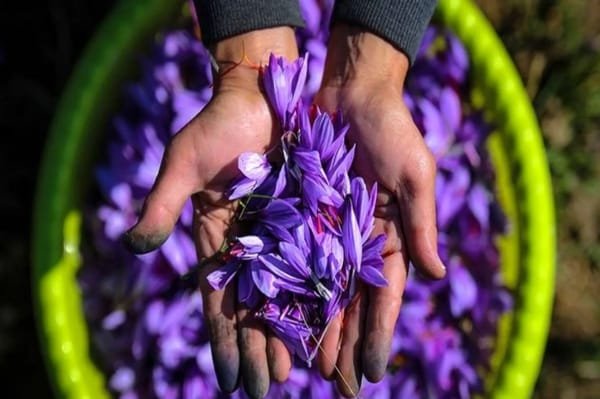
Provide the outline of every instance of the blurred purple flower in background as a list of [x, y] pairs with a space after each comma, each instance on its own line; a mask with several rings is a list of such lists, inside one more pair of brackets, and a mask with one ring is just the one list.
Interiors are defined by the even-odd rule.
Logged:
[[[104, 160], [96, 171], [96, 181], [101, 197], [92, 201], [85, 222], [92, 238], [83, 249], [84, 266], [79, 277], [92, 340], [106, 374], [109, 388], [118, 398], [245, 398], [244, 392], [224, 396], [218, 390], [202, 313], [202, 301], [196, 287], [193, 271], [196, 260], [191, 234], [192, 207], [188, 203], [170, 239], [156, 252], [134, 257], [121, 248], [117, 238], [133, 223], [157, 173], [166, 142], [208, 102], [213, 89], [208, 52], [188, 30], [165, 32], [142, 64], [140, 80], [125, 87], [121, 110], [115, 117]], [[345, 126], [323, 114], [311, 122], [303, 108], [298, 90], [304, 81], [303, 99], [307, 104], [318, 90], [322, 75], [332, 1], [301, 1], [307, 27], [296, 32], [302, 51], [311, 54], [289, 70], [277, 61], [270, 64], [270, 73], [297, 74], [296, 79], [277, 81], [267, 93], [286, 129], [302, 131], [296, 148], [289, 150], [290, 164], [298, 167], [274, 169], [261, 154], [244, 154], [239, 163], [241, 175], [230, 195], [247, 202], [246, 218], [261, 217], [262, 224], [230, 244], [229, 260], [210, 282], [219, 287], [238, 274], [238, 297], [255, 305], [257, 296], [267, 297], [258, 315], [275, 330], [301, 359], [310, 360], [316, 348], [306, 344], [344, 305], [343, 292], [348, 278], [343, 265], [350, 262], [360, 278], [374, 285], [383, 284], [380, 261], [381, 238], [369, 238], [375, 190], [368, 191], [361, 180], [348, 175], [354, 151], [345, 147]], [[481, 112], [463, 104], [468, 97], [469, 58], [461, 43], [449, 32], [429, 27], [408, 78], [404, 99], [439, 164], [436, 188], [440, 254], [448, 269], [448, 277], [442, 281], [426, 282], [410, 272], [387, 373], [381, 384], [364, 383], [361, 396], [383, 398], [469, 398], [482, 389], [482, 372], [489, 368], [499, 317], [512, 306], [512, 298], [502, 284], [498, 269], [499, 255], [493, 239], [507, 228], [492, 190], [493, 172], [484, 145], [491, 128], [485, 123]], [[298, 362], [285, 384], [271, 384], [270, 398], [339, 397], [332, 385]], [[276, 96], [282, 89], [299, 107], [286, 105]], [[314, 307], [314, 297], [327, 304], [325, 310]], [[306, 209], [297, 210], [298, 201], [308, 204]], [[292, 294], [301, 300], [289, 307]], [[301, 186], [305, 196], [296, 196]], [[272, 195], [283, 199], [269, 201]]]

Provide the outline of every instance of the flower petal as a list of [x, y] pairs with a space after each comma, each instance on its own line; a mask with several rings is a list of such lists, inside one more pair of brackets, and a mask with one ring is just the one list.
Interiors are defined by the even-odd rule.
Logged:
[[261, 267], [261, 263], [256, 262], [252, 264], [251, 273], [252, 279], [256, 287], [266, 296], [270, 298], [274, 298], [279, 293], [279, 289], [276, 284], [277, 280], [275, 276], [268, 269]]
[[362, 263], [362, 239], [356, 216], [354, 212], [350, 198], [347, 199], [344, 205], [344, 219], [342, 227], [342, 239], [345, 257], [351, 267], [359, 271]]
[[218, 290], [222, 290], [233, 278], [241, 266], [241, 262], [235, 261], [229, 262], [212, 272], [207, 276], [207, 280], [213, 289]]
[[279, 277], [288, 281], [299, 284], [303, 284], [305, 281], [303, 274], [296, 269], [278, 255], [274, 254], [266, 254], [258, 257], [258, 260], [268, 269], [274, 274]]
[[358, 275], [364, 281], [371, 285], [378, 287], [383, 287], [388, 285], [388, 282], [380, 270], [370, 265], [363, 265]]
[[245, 152], [239, 155], [238, 162], [238, 167], [241, 173], [248, 178], [257, 181], [264, 180], [271, 170], [271, 166], [265, 156], [261, 154], [253, 152]]
[[235, 200], [243, 197], [247, 195], [252, 192], [257, 185], [256, 181], [245, 177], [241, 177], [235, 184], [233, 184], [229, 192], [228, 198], [231, 200]]

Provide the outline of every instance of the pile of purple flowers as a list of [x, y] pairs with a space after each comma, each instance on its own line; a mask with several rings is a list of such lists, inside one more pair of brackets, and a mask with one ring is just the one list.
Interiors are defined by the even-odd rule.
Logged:
[[[190, 272], [197, 262], [191, 235], [192, 207], [188, 202], [170, 238], [157, 252], [135, 257], [120, 246], [119, 237], [134, 221], [157, 173], [166, 142], [206, 104], [212, 93], [210, 64], [207, 51], [188, 30], [165, 32], [143, 64], [140, 80], [126, 87], [120, 113], [115, 117], [105, 159], [96, 171], [100, 197], [94, 198], [85, 222], [91, 238], [83, 249], [84, 265], [79, 276], [94, 348], [107, 375], [109, 388], [118, 398], [229, 398], [218, 391], [202, 311], [202, 300]], [[468, 398], [482, 389], [482, 378], [489, 366], [499, 317], [511, 307], [511, 298], [500, 281], [498, 252], [493, 240], [506, 226], [493, 194], [493, 173], [483, 144], [490, 129], [480, 112], [464, 102], [468, 96], [469, 61], [463, 46], [451, 33], [435, 28], [429, 28], [406, 85], [405, 100], [438, 162], [437, 196], [440, 256], [449, 269], [446, 280], [427, 282], [410, 273], [396, 330], [388, 372], [380, 384], [363, 383], [361, 395], [382, 398]], [[252, 290], [267, 298], [279, 290], [278, 296], [263, 303], [261, 316], [277, 330], [277, 321], [268, 318], [284, 313], [306, 336], [317, 335], [329, 316], [344, 306], [344, 271], [335, 279], [323, 272], [321, 250], [311, 248], [319, 239], [327, 240], [328, 266], [346, 264], [346, 271], [356, 270], [356, 255], [337, 248], [343, 238], [362, 243], [362, 265], [369, 256], [365, 241], [371, 195], [358, 178], [349, 176], [345, 165], [343, 183], [331, 178], [331, 154], [320, 161], [328, 184], [324, 186], [321, 171], [312, 175], [314, 160], [306, 153], [326, 147], [314, 139], [331, 130], [331, 144], [346, 132], [341, 119], [320, 115], [309, 119], [298, 99], [291, 113], [270, 96], [280, 118], [291, 124], [291, 131], [319, 131], [318, 135], [289, 135], [282, 145], [289, 157], [287, 169], [267, 163], [261, 154], [246, 154], [239, 160], [243, 176], [230, 193], [244, 204], [238, 216], [251, 222], [258, 212], [270, 213], [273, 219], [280, 212], [296, 215], [285, 220], [292, 236], [281, 239], [282, 229], [266, 221], [229, 243], [228, 255], [253, 264], [258, 271], [247, 277]], [[301, 1], [307, 27], [297, 33], [301, 49], [311, 55], [293, 70], [306, 69], [305, 87], [301, 97], [309, 104], [322, 76], [330, 6], [318, 1]], [[299, 362], [285, 384], [272, 384], [268, 398], [339, 397], [330, 383]], [[289, 294], [299, 299], [298, 287], [311, 291], [310, 301], [331, 304], [331, 308], [318, 311], [325, 318], [304, 323], [308, 309], [298, 312], [281, 304]], [[215, 285], [225, 284], [230, 273], [249, 273], [230, 264], [211, 278]], [[289, 274], [273, 282], [264, 270], [275, 264]], [[310, 260], [315, 276], [297, 267], [293, 253]], [[302, 346], [302, 339], [293, 348], [300, 358], [310, 359], [314, 348]], [[304, 197], [293, 194], [301, 183], [312, 185]], [[351, 150], [339, 145], [338, 149], [350, 164]], [[383, 284], [374, 271], [365, 280]], [[242, 291], [240, 298], [253, 302], [253, 294]], [[279, 240], [292, 244], [296, 249], [279, 248]], [[355, 219], [357, 225], [341, 223], [331, 215], [337, 214], [343, 222]], [[231, 397], [246, 397], [241, 391]], [[302, 176], [293, 170], [296, 163]], [[378, 246], [376, 238], [369, 245]]]
[[386, 236], [370, 237], [374, 226], [374, 213], [377, 190], [376, 184], [369, 192], [363, 179], [350, 173], [355, 147], [348, 149], [344, 141], [349, 125], [344, 125], [340, 115], [335, 119], [317, 109], [312, 122], [306, 107], [300, 100], [307, 74], [307, 56], [289, 64], [284, 58], [271, 55], [269, 63], [263, 70], [262, 81], [269, 101], [279, 121], [282, 133], [280, 146], [274, 149], [284, 160], [282, 164], [271, 164], [264, 154], [245, 152], [239, 157], [238, 166], [242, 176], [232, 187], [229, 200], [240, 199], [241, 210], [236, 219], [246, 226], [248, 235], [237, 237], [225, 252], [226, 264], [207, 277], [214, 289], [223, 289], [237, 273], [238, 300], [256, 311], [256, 316], [265, 321], [296, 355], [309, 363], [316, 354], [321, 337], [330, 321], [349, 303], [356, 290], [357, 279], [374, 286], [385, 286], [387, 282], [381, 271], [383, 264], [382, 251]]

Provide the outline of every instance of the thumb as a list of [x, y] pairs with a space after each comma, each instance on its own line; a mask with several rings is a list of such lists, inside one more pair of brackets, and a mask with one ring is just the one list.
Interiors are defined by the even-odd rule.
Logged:
[[152, 189], [146, 198], [139, 221], [123, 235], [123, 242], [132, 252], [141, 254], [149, 252], [157, 248], [165, 242], [173, 229], [179, 217], [186, 200], [195, 192], [200, 190], [199, 178], [194, 163], [189, 161], [189, 157], [182, 157], [183, 153], [177, 150], [178, 146], [175, 139], [168, 148], [164, 155], [159, 173]]
[[406, 178], [403, 185], [396, 193], [400, 209], [402, 228], [407, 246], [410, 259], [419, 271], [430, 278], [439, 279], [444, 277], [446, 270], [438, 254], [437, 245], [436, 211], [435, 202], [435, 162], [432, 157], [428, 156], [421, 162], [414, 162], [418, 167], [411, 176]]

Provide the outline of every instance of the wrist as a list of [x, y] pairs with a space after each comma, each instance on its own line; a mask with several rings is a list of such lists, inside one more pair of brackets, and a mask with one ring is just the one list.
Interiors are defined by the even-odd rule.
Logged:
[[369, 31], [364, 28], [342, 24], [337, 24], [332, 28], [323, 78], [322, 87], [346, 88], [347, 87], [384, 84], [385, 86], [392, 87], [402, 90], [409, 66], [409, 61], [406, 55], [384, 39]]
[[290, 27], [275, 27], [248, 32], [225, 39], [215, 44], [211, 50], [219, 70], [214, 80], [216, 88], [220, 89], [239, 88], [254, 91], [260, 91], [259, 71], [261, 67], [267, 64], [271, 53], [293, 60], [298, 57], [297, 45], [294, 30]]

